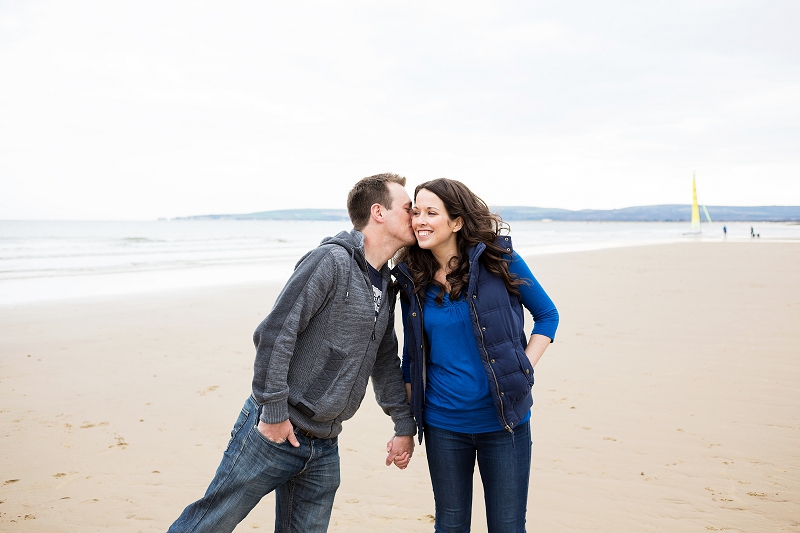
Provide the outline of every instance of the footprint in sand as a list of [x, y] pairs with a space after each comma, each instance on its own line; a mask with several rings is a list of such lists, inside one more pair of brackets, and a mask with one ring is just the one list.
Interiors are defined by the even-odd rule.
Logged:
[[198, 394], [200, 395], [204, 395], [215, 390], [219, 388], [220, 387], [215, 385], [207, 388], [202, 391], [199, 391]]
[[109, 425], [109, 422], [103, 422], [96, 424], [94, 424], [90, 422], [84, 422], [80, 427], [81, 429], [85, 429], [97, 426], [105, 426]]
[[58, 478], [60, 478], [66, 476], [66, 473], [57, 473], [53, 475], [53, 477]]
[[119, 435], [115, 435], [116, 443], [109, 446], [109, 448], [120, 447], [118, 448], [125, 449], [128, 445], [128, 444], [123, 437]]
[[7, 485], [19, 482], [21, 480], [19, 479], [9, 479], [11, 480], [6, 480], [4, 483], [4, 485]]

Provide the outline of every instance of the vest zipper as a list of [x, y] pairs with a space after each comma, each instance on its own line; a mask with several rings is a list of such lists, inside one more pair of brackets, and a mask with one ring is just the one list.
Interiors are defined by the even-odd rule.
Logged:
[[505, 418], [504, 411], [503, 401], [500, 395], [499, 385], [493, 368], [490, 362], [489, 354], [485, 347], [484, 336], [479, 322], [477, 310], [475, 306], [474, 301], [470, 301], [475, 316], [475, 320], [481, 337], [481, 347], [486, 357], [486, 361], [491, 371], [495, 384], [500, 406], [500, 412], [504, 425], [504, 429], [512, 433], [513, 431], [508, 424]]
[[422, 352], [422, 367], [423, 389], [423, 399], [424, 397], [424, 389], [427, 384], [427, 365], [425, 344], [424, 327], [424, 320], [423, 309], [422, 305], [418, 296], [415, 291], [414, 296], [417, 301], [418, 306], [420, 315], [420, 340]]

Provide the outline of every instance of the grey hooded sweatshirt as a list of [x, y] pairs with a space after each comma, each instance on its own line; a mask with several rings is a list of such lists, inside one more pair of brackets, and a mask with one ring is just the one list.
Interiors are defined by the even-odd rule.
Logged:
[[300, 259], [293, 274], [278, 297], [272, 310], [256, 329], [254, 336], [256, 351], [252, 388], [255, 399], [263, 408], [259, 419], [266, 423], [280, 423], [288, 418], [294, 426], [320, 438], [333, 438], [341, 432], [341, 424], [355, 414], [364, 397], [368, 380], [371, 375], [377, 402], [393, 420], [396, 435], [415, 435], [416, 426], [407, 401], [394, 330], [395, 293], [390, 286], [390, 272], [385, 264], [381, 270], [383, 281], [381, 306], [376, 317], [373, 293], [364, 254], [364, 234], [353, 230], [324, 239], [320, 245]]

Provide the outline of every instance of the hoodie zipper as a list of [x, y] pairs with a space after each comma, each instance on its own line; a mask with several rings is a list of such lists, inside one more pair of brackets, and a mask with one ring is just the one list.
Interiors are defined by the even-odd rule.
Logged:
[[[383, 307], [384, 301], [383, 295], [382, 297], [378, 313], [375, 314], [371, 336], [371, 340], [374, 341], [376, 340], [376, 331], [378, 314]], [[362, 275], [367, 286], [368, 292], [372, 291], [372, 283], [367, 278]], [[362, 249], [358, 248], [356, 250], [358, 251], [364, 261], [365, 265], [367, 264], [365, 255]], [[374, 308], [374, 299], [371, 304]], [[388, 290], [388, 284], [387, 287]], [[383, 287], [380, 288], [383, 289]]]

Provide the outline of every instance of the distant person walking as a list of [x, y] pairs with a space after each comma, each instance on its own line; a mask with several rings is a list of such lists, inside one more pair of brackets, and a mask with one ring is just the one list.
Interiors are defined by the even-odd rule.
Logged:
[[725, 226], [723, 226], [723, 231], [725, 239], [727, 236], [727, 227]]
[[751, 238], [754, 238], [755, 236], [754, 230], [752, 226], [751, 226], [750, 230], [751, 236]]

